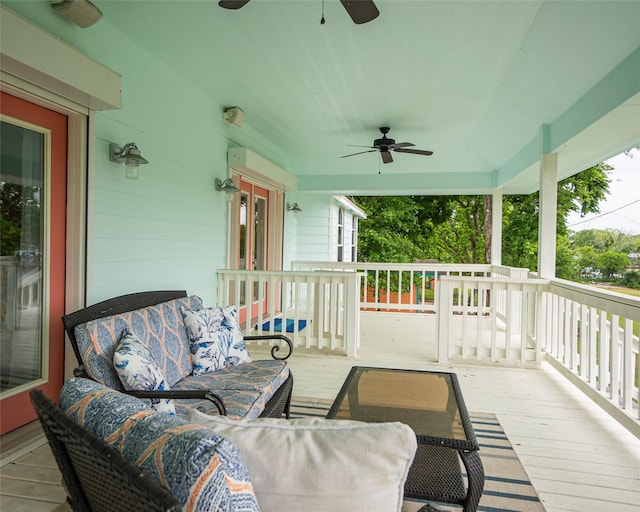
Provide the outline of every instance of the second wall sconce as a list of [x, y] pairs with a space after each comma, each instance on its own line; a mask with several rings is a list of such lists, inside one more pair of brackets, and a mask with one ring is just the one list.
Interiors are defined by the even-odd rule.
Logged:
[[126, 165], [125, 176], [128, 179], [138, 179], [138, 165], [150, 163], [146, 159], [142, 157], [140, 151], [134, 142], [130, 142], [122, 147], [113, 143], [110, 144], [110, 161]]
[[240, 192], [240, 190], [229, 177], [223, 181], [217, 178], [215, 180], [215, 187], [216, 191], [221, 191], [229, 194], [234, 193]]
[[298, 203], [294, 202], [295, 203], [287, 204], [287, 210], [293, 212], [293, 213], [297, 213], [302, 212], [302, 210]]

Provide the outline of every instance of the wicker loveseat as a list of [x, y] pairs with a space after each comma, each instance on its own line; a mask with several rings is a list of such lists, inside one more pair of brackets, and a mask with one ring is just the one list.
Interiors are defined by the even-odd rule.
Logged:
[[368, 423], [317, 418], [295, 419], [260, 418], [253, 420], [234, 420], [222, 415], [207, 415], [193, 408], [188, 419], [154, 410], [141, 400], [85, 378], [74, 378], [65, 382], [60, 394], [59, 409], [38, 390], [31, 393], [32, 400], [60, 468], [73, 511], [88, 512], [142, 510], [198, 512], [332, 512], [336, 510], [379, 512], [399, 512], [402, 508], [404, 484], [417, 447], [415, 432], [401, 423]]
[[[171, 398], [178, 414], [186, 418], [190, 409], [195, 408], [205, 412], [226, 414], [233, 418], [288, 417], [293, 383], [293, 378], [286, 361], [292, 350], [291, 341], [284, 335], [245, 336], [244, 339], [271, 339], [280, 342], [272, 347], [272, 360], [253, 361], [195, 375], [192, 357], [192, 345], [184, 325], [183, 314], [187, 311], [201, 312], [205, 309], [197, 296], [187, 296], [186, 291], [149, 291], [115, 297], [64, 316], [63, 321], [79, 364], [75, 376], [87, 377], [106, 386], [157, 402]], [[132, 334], [147, 350], [166, 380], [166, 387], [157, 388], [137, 387], [125, 389], [114, 366], [114, 354], [124, 334]], [[279, 355], [281, 344], [288, 348], [283, 356]]]

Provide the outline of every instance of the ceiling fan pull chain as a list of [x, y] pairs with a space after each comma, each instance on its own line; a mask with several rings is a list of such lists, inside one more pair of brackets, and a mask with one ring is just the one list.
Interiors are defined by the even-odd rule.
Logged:
[[320, 20], [321, 25], [323, 25], [325, 24], [324, 9], [324, 0], [322, 0], [322, 13], [321, 22]]

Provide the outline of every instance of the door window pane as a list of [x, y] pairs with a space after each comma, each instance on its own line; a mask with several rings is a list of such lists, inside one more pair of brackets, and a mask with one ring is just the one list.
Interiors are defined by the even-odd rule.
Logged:
[[[247, 236], [248, 199], [248, 193], [242, 192], [240, 196], [240, 215], [239, 238], [239, 270], [247, 270], [248, 253]], [[244, 285], [240, 287], [240, 296], [239, 305], [241, 306], [246, 305], [245, 287]]]
[[[254, 204], [254, 232], [253, 255], [253, 270], [266, 270], [266, 264], [266, 209], [267, 202], [265, 198], [255, 196]], [[258, 300], [259, 296], [258, 283], [254, 282], [254, 300]]]
[[43, 377], [42, 319], [44, 212], [43, 197], [44, 191], [45, 135], [40, 133], [2, 120], [0, 128], [0, 301], [0, 370], [1, 392], [7, 391]]

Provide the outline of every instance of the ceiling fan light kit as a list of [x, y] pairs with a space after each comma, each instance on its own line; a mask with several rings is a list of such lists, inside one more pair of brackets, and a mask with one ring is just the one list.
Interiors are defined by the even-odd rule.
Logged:
[[372, 146], [359, 146], [370, 148], [370, 149], [342, 156], [341, 158], [349, 157], [371, 152], [379, 151], [381, 155], [382, 160], [385, 164], [393, 162], [391, 151], [402, 153], [407, 153], [428, 156], [432, 155], [433, 151], [414, 149], [406, 149], [414, 146], [414, 143], [404, 142], [398, 143], [393, 139], [387, 137], [387, 133], [390, 131], [390, 127], [380, 127], [379, 129], [382, 134], [382, 137], [374, 140]]

